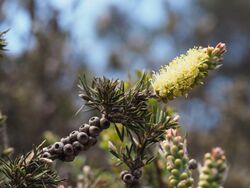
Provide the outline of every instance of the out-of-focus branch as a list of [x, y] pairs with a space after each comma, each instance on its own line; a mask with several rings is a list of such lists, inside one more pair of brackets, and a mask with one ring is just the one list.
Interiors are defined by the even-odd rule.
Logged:
[[162, 173], [161, 168], [160, 168], [157, 160], [155, 160], [154, 163], [154, 165], [156, 169], [157, 177], [158, 187], [163, 188], [167, 188], [167, 186], [163, 181], [161, 177], [162, 177]]
[[4, 146], [3, 147], [3, 149], [9, 148], [8, 147], [8, 140], [6, 126], [6, 121], [7, 117], [0, 112], [0, 145]]

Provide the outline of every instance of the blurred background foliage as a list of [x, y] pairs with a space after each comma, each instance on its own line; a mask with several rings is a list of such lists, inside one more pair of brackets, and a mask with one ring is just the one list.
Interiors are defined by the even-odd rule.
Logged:
[[[223, 67], [207, 79], [205, 86], [196, 88], [189, 96], [170, 103], [181, 116], [181, 121], [188, 133], [189, 149], [192, 156], [201, 160], [202, 154], [213, 146], [218, 145], [224, 148], [229, 159], [230, 171], [225, 187], [229, 188], [234, 187], [245, 188], [250, 186], [248, 175], [250, 171], [250, 152], [249, 148], [250, 140], [250, 53], [250, 1], [244, 0], [233, 1], [219, 0], [132, 0], [128, 1], [110, 0], [62, 0], [42, 0], [0, 0], [0, 31], [11, 29], [6, 35], [8, 43], [7, 51], [0, 64], [0, 108], [7, 116], [8, 132], [10, 145], [14, 147], [16, 153], [29, 150], [32, 144], [39, 144], [45, 137], [53, 143], [54, 135], [64, 136], [87, 120], [90, 114], [82, 114], [74, 116], [81, 104], [77, 96], [77, 78], [80, 73], [100, 76], [104, 75], [110, 78], [127, 79], [128, 73], [132, 74], [136, 69], [147, 70], [156, 70], [168, 62], [177, 55], [193, 45], [214, 45], [220, 41], [225, 42], [228, 48]], [[108, 154], [100, 148], [95, 148], [82, 155], [73, 165], [56, 164], [63, 177], [80, 173], [81, 166], [85, 163], [85, 157], [92, 156], [87, 162], [92, 168], [111, 171], [109, 163], [99, 159], [100, 154], [108, 159]], [[76, 177], [70, 177], [74, 183]]]

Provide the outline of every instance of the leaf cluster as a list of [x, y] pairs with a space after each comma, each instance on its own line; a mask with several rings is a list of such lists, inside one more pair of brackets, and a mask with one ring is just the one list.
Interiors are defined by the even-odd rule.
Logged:
[[104, 77], [102, 78], [94, 78], [90, 87], [87, 83], [85, 76], [80, 77], [80, 82], [79, 86], [80, 90], [80, 97], [85, 101], [85, 105], [93, 109], [95, 109], [106, 116], [111, 122], [116, 123], [120, 123], [128, 128], [133, 130], [138, 131], [143, 129], [145, 124], [145, 117], [149, 116], [147, 109], [147, 102], [149, 94], [149, 82], [145, 82], [146, 74], [144, 74], [141, 79], [135, 86], [135, 87], [125, 90], [124, 82], [120, 80], [110, 80]]
[[[170, 116], [166, 110], [161, 108], [157, 101], [151, 93], [150, 83], [148, 74], [143, 73], [133, 88], [125, 89], [124, 82], [119, 80], [110, 80], [104, 77], [102, 78], [94, 78], [90, 87], [88, 84], [85, 77], [83, 75], [80, 79], [80, 97], [85, 101], [85, 105], [93, 109], [95, 109], [106, 116], [114, 125], [115, 130], [121, 142], [126, 144], [120, 144], [118, 149], [111, 141], [110, 144], [110, 152], [122, 163], [126, 164], [131, 171], [133, 171], [142, 167], [151, 162], [154, 158], [150, 146], [164, 139], [164, 133], [168, 128], [172, 128], [178, 125]], [[119, 124], [123, 125], [120, 128]]]
[[147, 122], [144, 128], [145, 128], [143, 132], [138, 132], [132, 131], [125, 127], [119, 128], [115, 124], [115, 129], [119, 137], [121, 142], [126, 143], [126, 144], [120, 145], [119, 149], [110, 141], [110, 151], [115, 157], [119, 159], [121, 163], [125, 163], [131, 171], [138, 169], [152, 162], [155, 158], [152, 146], [157, 143], [165, 139], [164, 135], [166, 130], [170, 128], [176, 128], [180, 125], [178, 123], [170, 114], [165, 108], [161, 109], [161, 108], [156, 101], [149, 101], [148, 111], [150, 115], [146, 120]]
[[0, 174], [4, 176], [0, 183], [1, 187], [12, 188], [36, 188], [51, 187], [55, 187], [62, 181], [54, 170], [52, 170], [50, 162], [41, 158], [40, 153], [41, 145], [37, 147], [34, 147], [32, 151], [14, 159], [9, 158], [5, 159], [0, 157]]

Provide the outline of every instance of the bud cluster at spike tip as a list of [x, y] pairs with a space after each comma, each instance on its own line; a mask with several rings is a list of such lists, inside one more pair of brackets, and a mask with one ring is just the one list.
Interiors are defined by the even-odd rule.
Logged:
[[96, 144], [97, 140], [97, 138], [102, 130], [109, 128], [110, 124], [110, 122], [103, 114], [102, 118], [96, 117], [94, 117], [90, 118], [88, 124], [86, 124], [86, 123], [79, 127], [79, 129], [71, 132], [69, 136], [62, 138], [59, 142], [55, 142], [55, 143], [47, 147], [43, 148], [42, 153], [42, 158], [45, 158], [53, 160], [58, 159], [67, 162], [73, 161], [76, 156], [82, 151], [86, 150], [90, 147]]
[[204, 156], [204, 163], [202, 167], [199, 169], [200, 173], [198, 185], [198, 188], [223, 188], [223, 186], [224, 180], [227, 174], [227, 168], [228, 168], [224, 151], [219, 147], [217, 147], [212, 149], [211, 153], [206, 153]]
[[208, 70], [213, 70], [219, 66], [223, 58], [223, 54], [227, 51], [224, 43], [219, 43], [214, 47], [210, 47], [205, 48], [199, 47], [195, 47], [188, 50], [186, 54], [175, 58], [169, 65], [166, 65], [161, 68], [158, 73], [154, 73], [151, 81], [153, 89], [156, 95], [164, 101], [173, 100], [175, 97], [187, 95], [190, 90], [196, 85], [203, 84], [202, 80], [208, 75]]
[[181, 188], [191, 188], [193, 185], [194, 181], [192, 177], [192, 173], [190, 168], [189, 167], [189, 160], [186, 147], [186, 143], [185, 139], [178, 135], [178, 130], [170, 129], [166, 131], [166, 140], [161, 143], [162, 149], [163, 149], [163, 153], [167, 163], [167, 169], [170, 173], [170, 175], [168, 179], [171, 186]]

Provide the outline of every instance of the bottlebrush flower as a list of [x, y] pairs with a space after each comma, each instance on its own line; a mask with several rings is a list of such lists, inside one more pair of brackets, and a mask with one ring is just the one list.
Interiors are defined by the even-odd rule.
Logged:
[[204, 48], [200, 47], [196, 47], [189, 49], [185, 55], [182, 55], [176, 58], [168, 65], [166, 65], [160, 69], [159, 73], [154, 73], [153, 77], [151, 82], [155, 93], [159, 97], [164, 100], [171, 100], [176, 97], [181, 96], [189, 94], [188, 93], [194, 86], [202, 83], [202, 79], [206, 77], [209, 70], [212, 70], [218, 67], [219, 63], [222, 59], [223, 55], [225, 51], [225, 44], [220, 43], [215, 47], [210, 47]]

